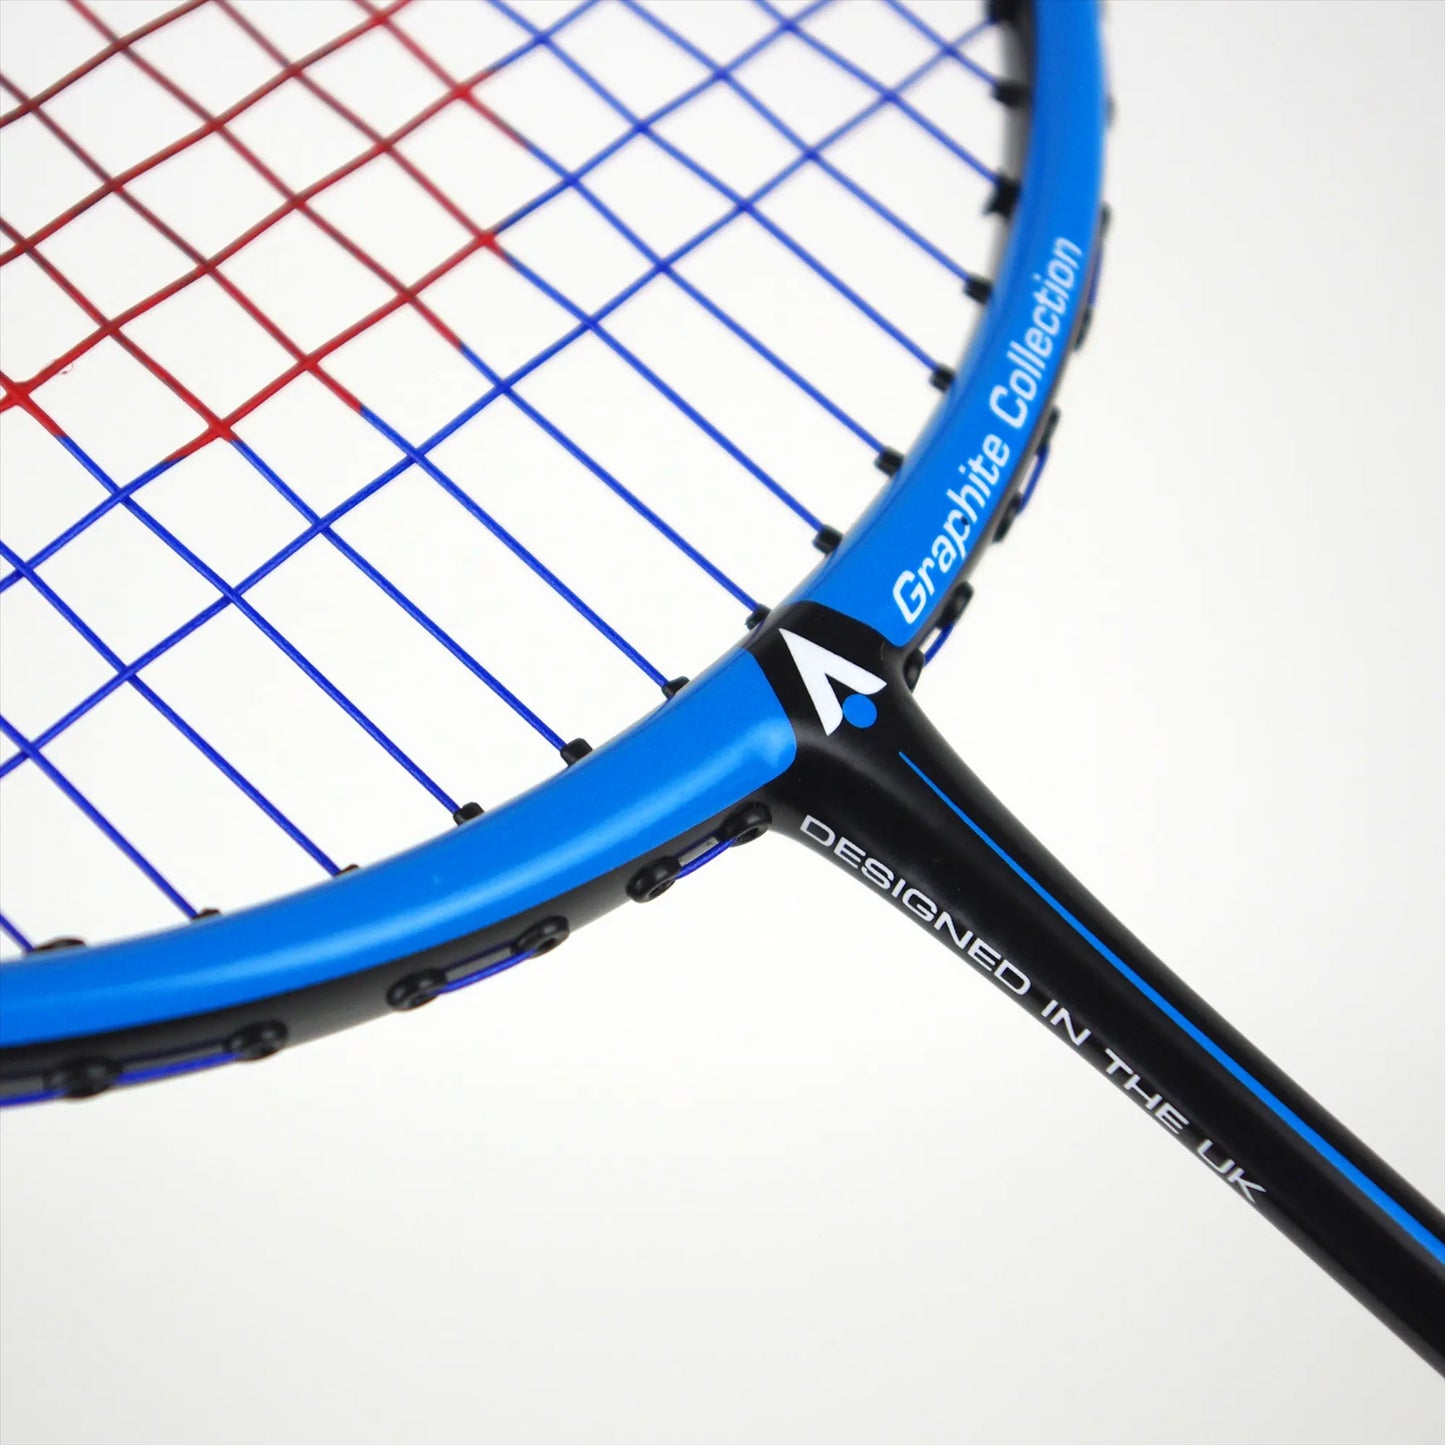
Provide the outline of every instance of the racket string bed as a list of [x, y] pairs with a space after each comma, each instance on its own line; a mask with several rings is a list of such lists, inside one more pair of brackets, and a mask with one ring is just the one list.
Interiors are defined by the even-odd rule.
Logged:
[[[121, 688], [130, 688], [308, 859], [330, 875], [341, 871], [330, 848], [144, 675], [227, 610], [243, 618], [416, 784], [454, 817], [464, 810], [451, 788], [250, 596], [318, 537], [567, 762], [582, 753], [529, 699], [342, 531], [340, 525], [399, 478], [422, 475], [666, 696], [681, 675], [659, 665], [511, 530], [434, 454], [502, 398], [750, 615], [761, 610], [757, 597], [518, 388], [582, 339], [595, 339], [756, 483], [819, 537], [838, 533], [607, 324], [654, 281], [662, 277], [814, 407], [881, 457], [897, 456], [872, 430], [682, 273], [684, 262], [744, 217], [930, 376], [948, 371], [932, 352], [766, 213], [761, 207], [803, 170], [824, 176], [930, 263], [967, 282], [976, 276], [831, 158], [839, 146], [882, 111], [896, 112], [983, 182], [996, 184], [998, 174], [909, 103], [908, 94], [948, 64], [986, 90], [997, 78], [967, 51], [990, 27], [977, 20], [948, 41], [893, 5], [900, 22], [927, 36], [930, 52], [890, 86], [809, 34], [809, 23], [832, 8], [822, 0], [789, 16], [759, 4], [767, 23], [755, 38], [719, 63], [666, 16], [629, 1], [619, 9], [703, 73], [680, 93], [647, 110], [632, 108], [571, 53], [569, 39], [600, 5], [590, 0], [541, 25], [506, 3], [493, 6], [518, 38], [488, 66], [457, 77], [405, 28], [409, 4], [358, 4], [356, 22], [294, 60], [265, 33], [266, 7], [247, 11], [227, 0], [182, 5], [121, 34], [86, 0], [71, 0], [70, 9], [101, 44], [101, 50], [32, 94], [12, 76], [0, 76], [9, 102], [0, 126], [36, 125], [87, 174], [92, 190], [28, 230], [3, 218], [2, 267], [31, 266], [83, 316], [89, 330], [28, 373], [4, 372], [3, 410], [21, 413], [55, 439], [105, 495], [29, 554], [5, 544], [0, 591], [30, 587], [106, 665], [105, 678], [33, 730], [6, 720], [3, 735], [14, 750], [0, 764], [0, 777], [35, 768], [184, 916], [204, 911], [47, 753]], [[204, 583], [212, 600], [128, 660], [46, 579], [45, 566], [120, 510], [132, 517]], [[147, 507], [146, 489], [217, 441], [231, 448], [299, 520], [301, 529], [239, 577], [229, 581]], [[181, 402], [200, 427], [134, 476], [114, 475], [47, 403], [50, 389], [104, 345], [112, 345]], [[246, 436], [246, 425], [289, 387], [314, 380], [386, 441], [395, 459], [368, 481], [321, 509]], [[333, 361], [347, 346], [403, 311], [415, 316], [477, 375], [479, 392], [418, 442], [337, 375]], [[226, 265], [300, 221], [314, 228], [388, 293], [366, 312], [321, 340], [293, 335]], [[147, 319], [192, 289], [213, 286], [275, 345], [278, 369], [243, 394], [214, 403], [144, 343]], [[545, 187], [489, 226], [477, 220], [402, 147], [432, 121], [458, 107], [519, 148], [549, 175]], [[329, 192], [377, 166], [394, 166], [462, 233], [460, 242], [411, 282], [323, 212]], [[507, 267], [574, 323], [547, 345], [507, 371], [487, 363], [485, 337], [469, 342], [427, 297], [477, 256]], [[274, 204], [238, 234], [208, 252], [162, 216], [143, 194], [149, 177], [204, 142], [223, 144], [270, 191]], [[620, 132], [570, 167], [486, 104], [489, 81], [544, 53], [616, 116]], [[583, 305], [506, 240], [550, 203], [570, 194], [632, 250], [644, 269], [599, 304]], [[142, 159], [111, 169], [76, 133], [65, 99], [103, 67], [128, 66], [184, 113], [193, 127]], [[636, 146], [651, 146], [719, 197], [722, 212], [665, 252], [652, 246], [588, 184], [610, 160]], [[66, 261], [66, 235], [102, 205], [123, 206], [186, 263], [183, 271], [125, 305], [104, 307]], [[723, 87], [792, 151], [785, 163], [748, 191], [734, 187], [658, 129], [698, 97]], [[275, 72], [228, 105], [213, 109], [173, 78], [146, 45], [204, 9], [264, 54]], [[747, 65], [784, 42], [803, 43], [864, 87], [870, 97], [810, 142], [749, 86]], [[365, 142], [357, 153], [305, 185], [290, 184], [241, 132], [251, 112], [290, 85]], [[370, 122], [317, 75], [352, 46], [392, 43], [431, 76], [442, 91], [387, 131]], [[28, 932], [4, 930], [19, 947]]]
[[92, 1095], [245, 1062], [388, 1012], [407, 1013], [544, 955], [604, 911], [652, 898], [770, 828], [831, 860], [1037, 1019], [1165, 1129], [1329, 1270], [1436, 1368], [1445, 1368], [1445, 1218], [1136, 940], [991, 794], [921, 713], [912, 690], [969, 605], [974, 565], [1028, 504], [1050, 456], [1061, 376], [1093, 313], [1105, 227], [1102, 138], [1109, 111], [1096, 9], [1082, 0], [993, 0], [983, 14], [948, 0], [661, 5], [640, 0], [353, 0], [340, 6], [266, 0], [70, 0], [1, 7], [0, 426], [7, 492], [0, 534], [1, 1104]]

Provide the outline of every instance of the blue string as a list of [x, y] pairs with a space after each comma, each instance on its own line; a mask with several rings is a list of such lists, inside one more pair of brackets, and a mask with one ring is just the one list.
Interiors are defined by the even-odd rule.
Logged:
[[671, 542], [699, 567], [751, 611], [759, 604], [696, 548], [678, 533], [613, 475], [538, 410], [503, 383], [497, 373], [464, 344], [461, 353], [500, 390], [504, 391], [518, 409]]
[[[710, 65], [711, 73], [650, 113], [634, 126], [630, 126], [573, 171], [565, 172], [554, 185], [522, 205], [492, 229], [493, 235], [499, 235], [568, 189], [607, 160], [646, 128], [650, 129], [726, 78], [729, 71], [743, 65], [788, 34], [786, 26], [779, 25], [749, 45], [724, 66]], [[799, 19], [805, 18], [826, 7], [832, 0], [813, 0], [797, 14]], [[543, 44], [541, 35], [529, 39], [524, 49], [529, 50]], [[561, 27], [557, 26], [543, 35], [555, 34]]]
[[0, 910], [0, 930], [10, 937], [20, 949], [27, 953], [33, 952], [34, 946], [26, 935], [22, 932], [4, 912]]
[[[629, 129], [574, 172], [568, 172], [533, 147], [533, 153], [559, 176], [559, 182], [540, 197], [520, 208], [494, 229], [494, 234], [516, 224], [545, 200], [572, 187], [593, 200], [594, 206], [651, 261], [650, 270], [589, 317], [529, 269], [516, 262], [517, 268], [547, 294], [580, 320], [580, 324], [503, 380], [464, 347], [465, 358], [493, 381], [491, 390], [419, 447], [411, 447], [372, 413], [363, 414], [405, 454], [396, 464], [321, 518], [303, 504], [296, 507], [309, 522], [306, 530], [234, 588], [226, 586], [132, 502], [133, 493], [169, 468], [171, 461], [162, 462], [122, 488], [105, 476], [68, 437], [60, 440], [107, 488], [108, 495], [98, 506], [30, 560], [33, 566], [44, 560], [117, 503], [128, 506], [157, 535], [216, 586], [223, 595], [192, 619], [74, 708], [43, 736], [49, 741], [125, 681], [135, 681], [136, 672], [233, 601], [272, 639], [406, 768], [449, 808], [453, 801], [443, 793], [336, 689], [240, 599], [247, 590], [313, 537], [322, 532], [408, 612], [553, 745], [560, 746], [560, 736], [548, 728], [507, 689], [394, 588], [328, 529], [336, 520], [414, 463], [420, 465], [487, 526], [486, 515], [434, 467], [428, 466], [424, 455], [500, 395], [509, 395], [515, 404], [521, 401], [512, 391], [518, 381], [584, 334], [597, 334], [661, 393], [804, 520], [816, 528], [820, 521], [784, 490], [655, 374], [597, 324], [658, 274], [668, 274], [686, 290], [690, 289], [670, 268], [739, 214], [756, 214], [755, 204], [807, 163], [823, 164], [830, 175], [837, 169], [823, 163], [821, 153], [886, 104], [898, 105], [932, 135], [935, 130], [901, 101], [901, 93], [934, 68], [947, 53], [959, 58], [954, 47], [940, 45], [940, 51], [900, 82], [894, 91], [869, 81], [878, 98], [812, 146], [804, 146], [774, 118], [770, 118], [799, 146], [799, 156], [747, 198], [737, 197], [731, 211], [663, 259], [656, 256], [576, 181], [637, 135], [649, 132], [650, 126], [717, 81], [724, 80], [747, 99], [745, 90], [729, 72], [784, 34], [795, 32], [800, 22], [823, 7], [827, 0], [817, 0], [791, 20], [784, 20], [765, 5], [761, 6], [779, 22], [772, 31], [741, 52], [727, 67], [714, 67], [711, 75], [644, 119], [630, 118]], [[567, 447], [572, 454], [660, 530], [705, 571], [747, 605], [752, 599], [622, 486], [574, 445]], [[532, 568], [547, 580], [602, 632], [660, 686], [663, 676], [557, 580], [537, 564]], [[592, 7], [596, 0], [587, 0], [546, 31], [533, 31], [526, 42], [492, 70], [543, 44]], [[828, 408], [873, 447], [878, 442], [837, 410], [795, 373], [791, 377], [820, 404]], [[889, 213], [887, 217], [924, 250], [957, 273], [963, 270]], [[238, 443], [238, 450], [285, 495], [289, 492], [250, 449]], [[885, 210], [837, 171], [835, 178], [882, 215]], [[567, 446], [567, 439], [532, 409], [523, 408], [552, 436]], [[697, 293], [694, 297], [726, 325], [730, 320]], [[983, 27], [975, 26], [955, 43], [964, 44]], [[761, 352], [787, 374], [791, 371], [763, 348]], [[0, 579], [0, 590], [16, 581], [18, 573]], [[21, 759], [16, 756], [0, 767], [0, 776]], [[964, 159], [968, 159], [961, 147], [949, 146]], [[530, 555], [522, 549], [517, 554], [525, 561]], [[768, 118], [767, 109], [759, 104], [755, 107]], [[492, 522], [488, 528], [498, 534], [501, 530]], [[736, 195], [715, 182], [730, 197]], [[656, 22], [665, 33], [668, 29]]]
[[[132, 674], [128, 680], [138, 693], [149, 703], [279, 827], [326, 871], [333, 875], [339, 871], [339, 866], [274, 803], [140, 678]], [[0, 555], [26, 577], [33, 587], [118, 674], [125, 668], [122, 660], [51, 587], [7, 546], [0, 541]]]
[[1051, 448], [1046, 444], [1038, 450], [1028, 478], [1019, 495], [1018, 511], [1021, 513], [1027, 506], [1038, 485], [1047, 464]]
[[[707, 168], [662, 136], [640, 122], [638, 117], [612, 92], [551, 38], [546, 41], [547, 47], [568, 70], [636, 130], [645, 134], [660, 150], [748, 215], [785, 248], [918, 361], [931, 370], [939, 363], [899, 327], [890, 321], [816, 257], [767, 216]], [[491, 0], [492, 6], [535, 34], [537, 30], [502, 0]]]
[[[591, 334], [617, 355], [775, 496], [815, 530], [822, 525], [821, 520], [667, 383], [650, 367], [599, 323], [663, 271], [660, 264], [649, 269], [591, 315], [554, 288], [516, 256], [509, 253], [507, 259], [512, 268], [558, 305], [578, 319], [579, 325], [557, 345], [556, 350], [582, 335]], [[735, 216], [736, 212], [716, 221], [707, 233], [712, 234]]]
[[997, 85], [1001, 79], [964, 52], [962, 47], [968, 44], [975, 36], [993, 25], [992, 19], [986, 18], [955, 42], [949, 42], [900, 0], [884, 0], [885, 4], [909, 25], [943, 53], [991, 88]]
[[[309, 528], [236, 587], [243, 593], [302, 545], [411, 467], [410, 457], [404, 457], [324, 515], [315, 528]], [[880, 96], [810, 146], [802, 147], [800, 154], [745, 199], [754, 206], [807, 164], [821, 161], [823, 153], [888, 104], [888, 96]], [[645, 377], [746, 469], [815, 530], [822, 522], [651, 373], [643, 370]], [[175, 463], [167, 459], [110, 494], [56, 539], [28, 558], [37, 567], [62, 546]], [[555, 185], [508, 215], [491, 232], [500, 235], [620, 149], [636, 132], [629, 130]], [[503, 379], [509, 389], [586, 334], [596, 334], [636, 366], [638, 361], [610, 336], [581, 323]], [[588, 316], [554, 290], [549, 296], [586, 322], [602, 322], [663, 270], [660, 261]], [[417, 450], [427, 453], [476, 416], [503, 391], [495, 386], [423, 442]], [[668, 254], [664, 263], [674, 266], [721, 229], [742, 210], [734, 208]], [[728, 74], [722, 69], [645, 118], [639, 125], [650, 126]], [[906, 92], [933, 71], [945, 57], [940, 51], [900, 80], [896, 91]], [[781, 26], [743, 51], [728, 66], [738, 66], [788, 31]], [[798, 14], [800, 20], [829, 2], [817, 0]], [[511, 264], [534, 282], [541, 280], [510, 256]], [[981, 29], [975, 25], [955, 43], [962, 44]], [[514, 54], [528, 52], [541, 42], [530, 40]], [[0, 580], [0, 592], [16, 580], [13, 574]], [[954, 270], [956, 265], [939, 252], [939, 261]], [[933, 253], [927, 240], [918, 236], [919, 244]], [[597, 2], [588, 0], [583, 10]]]
[[340, 536], [333, 532], [304, 500], [294, 493], [246, 443], [237, 438], [232, 442], [237, 451], [331, 544], [477, 677], [496, 695], [554, 747], [559, 749], [565, 744], [559, 734], [548, 726], [507, 687], [444, 629]]
[[0, 1099], [0, 1108], [7, 1108], [55, 1100], [61, 1097], [61, 1091], [57, 1089], [35, 1091], [30, 1093], [14, 1095]]
[[[549, 729], [506, 688], [402, 594], [387, 583], [347, 545], [327, 531], [327, 539], [387, 591], [389, 595], [522, 716], [560, 748], [562, 740]], [[591, 608], [582, 604], [575, 594], [483, 509], [477, 503], [469, 508], [507, 547], [661, 686], [667, 680]], [[655, 513], [571, 443], [567, 443], [574, 455], [695, 563], [750, 608], [757, 605]], [[494, 392], [505, 393], [537, 423], [561, 440], [566, 438], [508, 388], [499, 386], [500, 377], [471, 350], [462, 345], [463, 355], [494, 384]], [[269, 482], [311, 523], [317, 516], [244, 446], [241, 450]], [[393, 428], [381, 423], [374, 412], [363, 408], [362, 415], [401, 449], [410, 451]], [[550, 45], [559, 23], [545, 32], [539, 28], [526, 26], [535, 44]], [[422, 460], [423, 470], [447, 486], [441, 474]], [[447, 489], [460, 499], [462, 490], [453, 483]], [[568, 23], [582, 13], [584, 5], [566, 17]], [[512, 57], [522, 54], [527, 47], [519, 47]], [[379, 141], [380, 137], [373, 129], [368, 134]]]
[[667, 678], [635, 648], [469, 495], [448, 476], [426, 455], [415, 448], [371, 410], [363, 405], [358, 412], [419, 466], [499, 541], [660, 687], [666, 683]]
[[[37, 567], [109, 511], [176, 464], [179, 458], [171, 457], [161, 461], [125, 485], [112, 491], [99, 503], [28, 559], [32, 567]], [[583, 0], [580, 4], [546, 29], [529, 38], [489, 67], [488, 74], [494, 74], [521, 59], [544, 44], [547, 38], [562, 31], [598, 4], [601, 0]], [[0, 579], [0, 593], [19, 580], [13, 573]], [[370, 490], [357, 494], [351, 499], [354, 504], [370, 494]], [[326, 525], [344, 512], [338, 512], [324, 520]], [[558, 187], [550, 194], [555, 194], [563, 188]], [[400, 470], [408, 469], [409, 461]], [[506, 224], [514, 224], [517, 217]]]
[[[662, 688], [667, 678], [471, 498], [370, 409], [362, 407], [361, 415], [451, 494], [499, 540]], [[563, 745], [560, 736], [546, 726], [491, 674], [339, 538], [323, 528], [328, 539], [495, 692], [557, 748]], [[457, 803], [378, 730], [369, 725], [362, 712], [343, 700], [341, 692], [327, 684], [318, 670], [312, 669], [293, 648], [287, 653], [320, 682], [425, 786], [452, 812]], [[255, 620], [258, 616], [239, 597], [165, 529], [154, 523], [138, 504], [128, 498], [124, 502], [151, 530]], [[249, 447], [238, 446], [238, 450], [296, 510], [314, 524], [316, 516]], [[280, 634], [271, 629], [267, 633], [280, 643]], [[102, 478], [113, 491], [120, 490], [108, 479]], [[98, 467], [90, 466], [93, 475], [101, 477]]]
[[[637, 293], [657, 275], [674, 266], [744, 212], [738, 204], [654, 264], [589, 316], [514, 256], [507, 257], [512, 265], [552, 300], [583, 320], [581, 326], [536, 359], [537, 365], [588, 329], [635, 365], [640, 364], [600, 327], [595, 326]], [[836, 127], [816, 143], [801, 150], [798, 156], [744, 199], [754, 206], [811, 161], [817, 161], [823, 151], [837, 143], [888, 103], [882, 95]], [[719, 434], [715, 435], [704, 420], [694, 415], [693, 419], [774, 491], [816, 529], [819, 520], [779, 488]], [[941, 52], [919, 66], [899, 83], [899, 92], [912, 87], [933, 70], [944, 58]], [[660, 378], [643, 369], [642, 375], [685, 409], [686, 404], [668, 392]], [[591, 166], [591, 162], [571, 174], [580, 176]], [[477, 411], [491, 399], [490, 394], [475, 406]], [[514, 372], [509, 380], [515, 383], [519, 374]], [[549, 194], [555, 194], [565, 187], [557, 187]], [[607, 152], [617, 149], [617, 142]], [[503, 230], [510, 221], [497, 228]]]
[[112, 1087], [124, 1087], [202, 1071], [237, 1062], [235, 1056], [227, 1051], [216, 1055], [126, 1068], [113, 1082]]
[[[175, 457], [169, 457], [151, 467], [123, 486], [118, 486], [57, 536], [27, 559], [32, 568], [38, 567], [114, 508], [121, 504], [149, 483], [171, 469], [179, 459]], [[0, 593], [20, 580], [17, 573], [13, 572], [0, 579]]]
[[[84, 698], [53, 724], [32, 739], [38, 747], [45, 747], [75, 722], [152, 662], [226, 608], [228, 601], [224, 598], [218, 598], [174, 632], [153, 646]], [[24, 759], [17, 756], [6, 760], [0, 767], [0, 777], [4, 776]]]
[[752, 0], [755, 5], [819, 54], [832, 61], [848, 74], [873, 91], [882, 99], [893, 105], [934, 139], [986, 180], [996, 184], [999, 176], [968, 150], [955, 141], [902, 98], [898, 88], [888, 88], [840, 53], [823, 43], [803, 28], [800, 17], [788, 18], [775, 9], [769, 0]]
[[[122, 503], [151, 533], [168, 546], [245, 616], [419, 782], [452, 813], [458, 805], [445, 791], [298, 649], [292, 644], [239, 593], [132, 498], [126, 498]], [[119, 491], [117, 485], [73, 439], [62, 434], [56, 439], [107, 491]]]
[[680, 880], [689, 876], [710, 862], [735, 845], [736, 839], [716, 842], [702, 854], [681, 867], [674, 881]]
[[70, 780], [27, 738], [0, 715], [0, 732], [25, 754], [29, 759], [186, 917], [195, 917], [197, 912], [187, 900]]
[[[800, 151], [819, 169], [911, 243], [961, 281], [967, 281], [973, 274], [919, 232], [832, 162], [811, 151], [804, 139], [767, 106], [728, 69], [722, 69], [718, 76], [749, 108]], [[717, 71], [717, 65], [706, 53], [635, 0], [620, 0], [624, 6], [698, 62]], [[985, 19], [963, 33], [955, 45], [964, 46], [988, 28], [991, 22]], [[963, 59], [951, 45], [940, 44], [940, 53]], [[966, 60], [972, 69], [987, 77], [987, 72]], [[939, 62], [937, 54], [926, 63], [930, 69]], [[907, 79], [899, 85], [900, 91], [908, 88], [912, 80]]]
[[[883, 443], [787, 363], [740, 322], [731, 316], [659, 256], [579, 179], [573, 178], [568, 186], [650, 263], [717, 321], [876, 452]], [[566, 169], [547, 152], [525, 137], [518, 135], [517, 139], [532, 156], [562, 179], [568, 175]], [[492, 0], [493, 5], [507, 13], [500, 0]], [[629, 139], [637, 134], [636, 129], [629, 129]], [[513, 15], [519, 26], [526, 23]]]
[[433, 991], [433, 996], [439, 996], [463, 989], [514, 967], [535, 957], [538, 950], [534, 949], [510, 956], [480, 968], [475, 971], [441, 985]]
[[955, 627], [955, 622], [950, 622], [937, 629], [933, 639], [923, 648], [922, 657], [925, 664], [930, 663], [938, 652], [947, 641]]

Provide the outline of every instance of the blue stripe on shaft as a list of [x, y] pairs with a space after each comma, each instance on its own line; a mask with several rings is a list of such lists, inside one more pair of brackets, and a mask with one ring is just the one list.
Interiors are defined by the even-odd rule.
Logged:
[[1368, 1199], [1438, 1261], [1445, 1265], [1445, 1244], [1392, 1197], [1217, 1044], [1056, 899], [980, 827], [948, 795], [904, 753], [898, 755], [917, 777], [983, 842], [1062, 919], [1122, 976], [1200, 1047], [1231, 1074]]

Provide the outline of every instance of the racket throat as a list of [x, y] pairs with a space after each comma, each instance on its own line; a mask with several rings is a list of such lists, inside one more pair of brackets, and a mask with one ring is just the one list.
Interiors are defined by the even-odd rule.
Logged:
[[865, 626], [816, 604], [800, 604], [773, 615], [748, 643], [793, 724], [798, 748], [793, 764], [764, 791], [775, 829], [854, 876], [1084, 1059], [1152, 1125], [1182, 1145], [1233, 1195], [1270, 1219], [1436, 1368], [1445, 1372], [1445, 1216], [1339, 1123], [1181, 981], [1090, 894], [989, 791], [927, 719], [912, 694], [913, 656]]

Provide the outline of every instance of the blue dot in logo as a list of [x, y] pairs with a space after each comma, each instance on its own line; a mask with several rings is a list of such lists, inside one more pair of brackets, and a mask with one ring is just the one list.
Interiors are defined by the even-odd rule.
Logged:
[[867, 728], [875, 722], [878, 715], [876, 705], [870, 697], [856, 693], [849, 696], [842, 704], [842, 711], [847, 721], [852, 725], [859, 728]]

